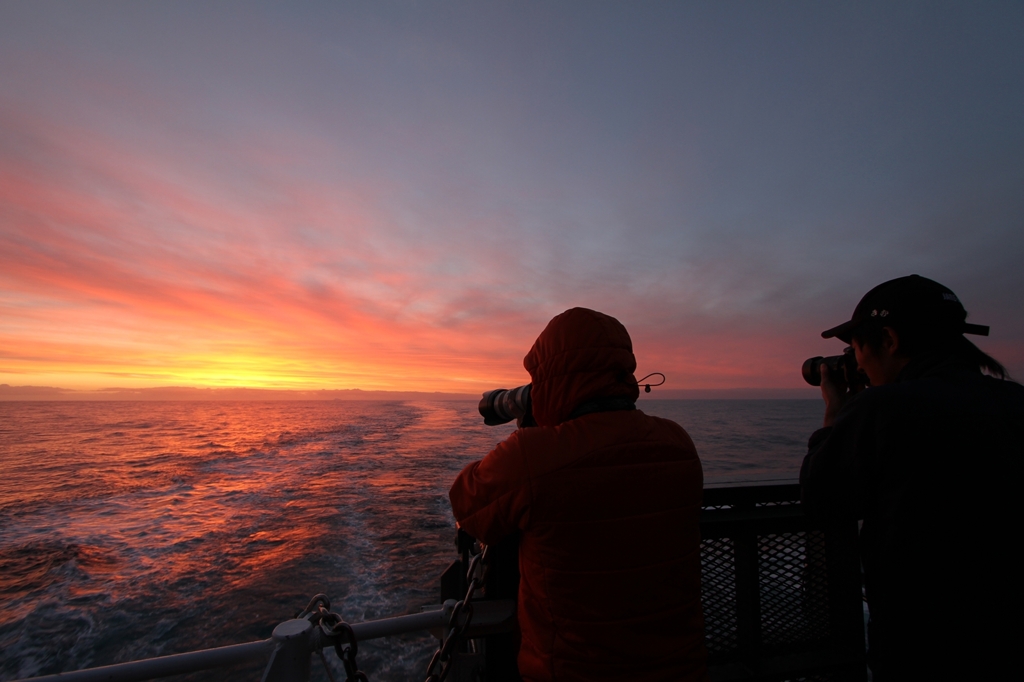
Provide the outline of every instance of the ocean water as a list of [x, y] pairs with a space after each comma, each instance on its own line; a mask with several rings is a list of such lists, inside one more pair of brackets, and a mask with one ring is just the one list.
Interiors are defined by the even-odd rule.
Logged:
[[[454, 525], [446, 495], [451, 482], [463, 466], [486, 453], [513, 428], [484, 426], [472, 402], [0, 402], [0, 680], [9, 680], [267, 638], [276, 624], [297, 614], [318, 591], [330, 595], [333, 609], [350, 622], [415, 612], [438, 600], [438, 577], [454, 556]], [[644, 400], [639, 405], [645, 412], [677, 421], [691, 434], [702, 460], [707, 483], [796, 477], [809, 434], [820, 425], [822, 409], [818, 401], [786, 400]], [[421, 679], [437, 642], [424, 633], [360, 643], [358, 661], [373, 682]], [[262, 664], [189, 675], [194, 680], [258, 680]], [[345, 678], [339, 661], [329, 653], [335, 679]], [[320, 664], [314, 664], [313, 679], [327, 680]]]

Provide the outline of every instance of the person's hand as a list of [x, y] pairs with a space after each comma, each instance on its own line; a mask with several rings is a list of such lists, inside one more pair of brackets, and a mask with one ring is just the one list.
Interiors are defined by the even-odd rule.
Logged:
[[828, 366], [823, 363], [820, 367], [821, 379], [821, 392], [825, 404], [824, 427], [829, 427], [833, 425], [836, 417], [851, 395], [846, 379], [843, 372], [839, 372], [833, 377]]

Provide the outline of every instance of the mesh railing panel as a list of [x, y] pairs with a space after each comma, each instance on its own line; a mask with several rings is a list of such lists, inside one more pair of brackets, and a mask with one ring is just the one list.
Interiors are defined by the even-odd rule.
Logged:
[[762, 645], [769, 646], [804, 645], [827, 640], [830, 634], [828, 585], [825, 564], [825, 537], [822, 531], [803, 532], [762, 535], [758, 537], [758, 575], [759, 579]]
[[704, 539], [701, 544], [702, 570], [702, 600], [705, 622], [705, 640], [709, 655], [713, 657], [735, 651], [738, 647], [737, 630], [738, 621], [736, 599], [735, 551], [731, 537], [719, 539]]
[[706, 489], [701, 523], [702, 597], [705, 620], [705, 640], [713, 679], [765, 682], [842, 681], [863, 680], [866, 672], [863, 660], [863, 623], [859, 600], [860, 575], [857, 564], [856, 527], [850, 524], [816, 528], [799, 507], [799, 485], [754, 486]]

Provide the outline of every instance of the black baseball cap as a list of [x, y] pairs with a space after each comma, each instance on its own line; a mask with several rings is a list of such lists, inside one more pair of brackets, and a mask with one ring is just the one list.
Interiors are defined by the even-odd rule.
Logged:
[[838, 338], [850, 344], [853, 333], [867, 321], [880, 320], [883, 324], [887, 322], [939, 334], [953, 333], [988, 336], [990, 327], [966, 323], [967, 313], [957, 296], [948, 288], [934, 281], [915, 274], [891, 280], [877, 286], [868, 292], [857, 305], [850, 320], [821, 333], [823, 338]]

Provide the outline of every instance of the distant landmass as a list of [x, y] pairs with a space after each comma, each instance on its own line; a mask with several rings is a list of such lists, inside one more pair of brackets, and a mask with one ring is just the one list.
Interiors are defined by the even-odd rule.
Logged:
[[[230, 401], [253, 400], [349, 400], [372, 401], [432, 400], [443, 401], [479, 399], [480, 393], [457, 393], [348, 389], [326, 390], [290, 390], [247, 388], [206, 388], [184, 387], [120, 388], [81, 390], [39, 386], [12, 386], [0, 383], [0, 401], [104, 400], [109, 401], [185, 401], [208, 400]], [[654, 399], [820, 399], [820, 389], [803, 388], [678, 389], [664, 389], [654, 388], [650, 394], [641, 393], [641, 400]]]

